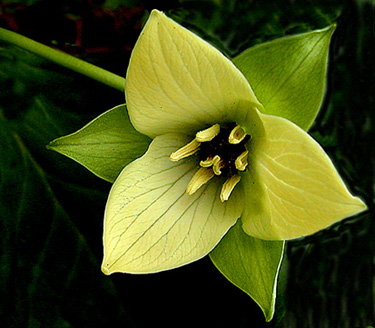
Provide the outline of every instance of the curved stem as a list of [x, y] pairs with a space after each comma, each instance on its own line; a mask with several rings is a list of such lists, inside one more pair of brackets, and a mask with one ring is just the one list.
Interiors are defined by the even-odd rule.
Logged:
[[8, 42], [47, 59], [74, 71], [84, 75], [118, 90], [124, 91], [125, 79], [122, 77], [82, 60], [58, 50], [56, 50], [19, 34], [2, 28], [0, 28], [0, 40]]

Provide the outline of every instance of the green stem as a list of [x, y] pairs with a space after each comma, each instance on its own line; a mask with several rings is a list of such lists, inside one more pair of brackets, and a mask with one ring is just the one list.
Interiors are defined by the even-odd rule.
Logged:
[[74, 71], [84, 75], [118, 90], [124, 91], [125, 79], [122, 77], [101, 68], [58, 50], [56, 50], [19, 34], [2, 28], [0, 28], [0, 40], [13, 44], [33, 53], [56, 63]]

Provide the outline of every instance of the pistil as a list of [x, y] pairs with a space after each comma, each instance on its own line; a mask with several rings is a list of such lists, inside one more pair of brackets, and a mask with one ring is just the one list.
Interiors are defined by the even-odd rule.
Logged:
[[221, 169], [225, 167], [225, 162], [223, 160], [222, 161], [218, 155], [219, 160], [214, 163], [213, 166], [213, 170], [216, 176], [217, 175], [221, 175], [222, 173]]
[[207, 157], [207, 159], [205, 160], [201, 160], [200, 162], [200, 166], [203, 167], [211, 167], [214, 163], [215, 161], [216, 163], [217, 158], [219, 158], [218, 154], [213, 157]]

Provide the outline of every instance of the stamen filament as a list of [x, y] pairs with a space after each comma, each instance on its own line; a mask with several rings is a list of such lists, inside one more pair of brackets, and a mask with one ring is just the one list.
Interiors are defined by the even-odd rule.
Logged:
[[228, 142], [231, 144], [238, 144], [245, 139], [246, 135], [245, 131], [238, 125], [232, 129], [228, 137]]
[[233, 175], [225, 181], [223, 185], [221, 190], [220, 197], [221, 202], [227, 201], [229, 198], [236, 185], [237, 185], [241, 178], [239, 175]]
[[218, 124], [216, 124], [204, 130], [200, 131], [196, 133], [196, 140], [200, 142], [207, 142], [212, 140], [219, 134], [220, 130], [220, 125]]
[[235, 161], [235, 165], [236, 169], [240, 171], [244, 171], [246, 168], [248, 164], [248, 150], [246, 150], [237, 157]]
[[187, 157], [193, 154], [199, 150], [200, 142], [199, 142], [195, 139], [193, 139], [193, 140], [170, 155], [170, 160], [175, 161], [179, 161], [179, 160]]
[[204, 168], [202, 167], [196, 172], [190, 181], [187, 187], [186, 192], [186, 193], [190, 195], [194, 194], [197, 190], [215, 176], [214, 171], [210, 168]]

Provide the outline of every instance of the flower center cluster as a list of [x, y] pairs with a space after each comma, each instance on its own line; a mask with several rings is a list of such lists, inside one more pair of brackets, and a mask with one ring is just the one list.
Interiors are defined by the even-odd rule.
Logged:
[[245, 146], [250, 137], [241, 127], [233, 123], [221, 126], [216, 124], [204, 130], [197, 132], [195, 138], [189, 143], [170, 155], [171, 161], [176, 161], [194, 154], [198, 154], [200, 169], [195, 173], [187, 187], [186, 192], [190, 195], [194, 193], [203, 185], [215, 176], [222, 176], [227, 178], [222, 187], [220, 198], [222, 202], [228, 200], [231, 193], [236, 185], [240, 180], [240, 176], [237, 171], [245, 171], [248, 164], [248, 152]]
[[221, 175], [227, 177], [237, 174], [238, 170], [243, 170], [244, 168], [242, 162], [236, 159], [241, 159], [241, 155], [247, 156], [247, 152], [244, 144], [249, 140], [250, 136], [245, 134], [244, 137], [239, 143], [229, 143], [229, 137], [232, 130], [236, 128], [235, 124], [233, 123], [225, 127], [221, 127], [219, 134], [210, 141], [201, 143], [198, 152], [198, 156], [200, 160], [200, 166], [205, 167], [212, 165], [214, 173], [217, 175]]

